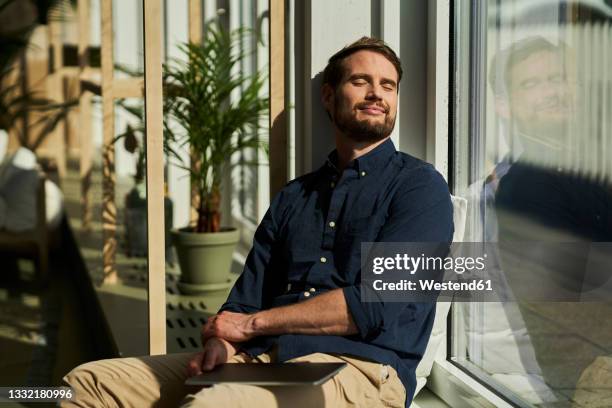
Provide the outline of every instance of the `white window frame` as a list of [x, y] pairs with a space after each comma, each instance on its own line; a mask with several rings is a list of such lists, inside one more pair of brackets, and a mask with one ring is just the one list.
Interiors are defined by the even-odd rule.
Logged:
[[[449, 130], [454, 124], [449, 121], [451, 108], [450, 91], [449, 65], [451, 60], [451, 18], [453, 18], [453, 0], [433, 0], [428, 10], [428, 61], [427, 110], [426, 160], [433, 164], [447, 181], [452, 170], [449, 165]], [[450, 335], [447, 324], [442, 342], [445, 347], [435, 360], [426, 387], [450, 406], [501, 407], [514, 407], [496, 392], [449, 360], [448, 355], [448, 347]], [[449, 322], [452, 315], [452, 305], [448, 315]]]

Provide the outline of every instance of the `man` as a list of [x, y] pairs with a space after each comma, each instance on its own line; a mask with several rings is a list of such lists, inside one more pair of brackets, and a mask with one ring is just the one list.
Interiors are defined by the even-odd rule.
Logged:
[[[452, 207], [447, 185], [432, 166], [396, 150], [390, 138], [396, 117], [401, 65], [395, 53], [380, 40], [364, 37], [332, 56], [324, 72], [322, 102], [333, 123], [336, 148], [322, 167], [291, 182], [274, 198], [255, 234], [253, 246], [241, 275], [218, 314], [210, 318], [202, 329], [203, 351], [195, 355], [175, 355], [106, 361], [81, 366], [64, 378], [86, 400], [96, 398], [119, 400], [126, 406], [136, 392], [140, 400], [139, 406], [178, 402], [186, 375], [178, 366], [188, 365], [188, 375], [194, 375], [223, 363], [286, 361], [339, 361], [348, 363], [348, 367], [322, 386], [265, 388], [246, 385], [223, 384], [186, 396], [182, 406], [212, 407], [273, 406], [336, 407], [409, 406], [415, 387], [415, 369], [423, 354], [431, 331], [435, 304], [379, 302], [360, 302], [360, 243], [370, 241], [451, 243], [453, 232]], [[146, 386], [128, 387], [131, 375], [148, 377], [151, 381]]]

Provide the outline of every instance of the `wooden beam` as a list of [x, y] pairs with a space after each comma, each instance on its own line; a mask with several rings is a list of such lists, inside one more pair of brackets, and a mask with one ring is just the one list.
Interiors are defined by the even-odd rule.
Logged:
[[[63, 80], [63, 74], [61, 71], [63, 60], [62, 51], [63, 47], [61, 27], [61, 22], [52, 19], [48, 23], [48, 33], [52, 54], [52, 62], [50, 76], [48, 82], [48, 97], [56, 103], [64, 103]], [[66, 153], [65, 142], [66, 120], [61, 118], [50, 133], [44, 147], [52, 153], [56, 162], [60, 179], [63, 178], [66, 172]]]
[[200, 43], [202, 40], [202, 34], [203, 30], [202, 21], [202, 0], [189, 0], [189, 41], [195, 43]]
[[[202, 22], [203, 18], [202, 9], [202, 0], [189, 0], [189, 41], [193, 43], [201, 43], [203, 38], [203, 26]], [[195, 225], [197, 223], [198, 213], [196, 209], [199, 208], [199, 195], [195, 184], [192, 183], [191, 192], [190, 222]], [[199, 164], [198, 156], [191, 150], [190, 157], [190, 165], [193, 171], [197, 171]]]
[[82, 228], [86, 230], [91, 230], [92, 211], [91, 190], [92, 154], [91, 93], [84, 88], [82, 80], [89, 64], [88, 45], [89, 47], [90, 7], [89, 0], [78, 0], [78, 48], [80, 88], [79, 109], [79, 123], [80, 145], [79, 165], [81, 185], [81, 216]]
[[[81, 89], [82, 89], [84, 93], [85, 91], [90, 92], [95, 95], [102, 96], [102, 88], [100, 83], [90, 80], [81, 78]], [[85, 78], [87, 78], [87, 75], [85, 74]]]
[[285, 54], [285, 0], [269, 0], [270, 17], [269, 21], [270, 53], [269, 61], [270, 71], [269, 79], [270, 113], [269, 161], [270, 165], [270, 194], [271, 198], [288, 182], [287, 149], [287, 117], [285, 109], [286, 105], [286, 91], [285, 87], [286, 77]]
[[114, 64], [113, 57], [112, 0], [102, 0], [101, 5], [101, 60], [102, 82], [103, 128], [103, 194], [102, 211], [103, 233], [103, 261], [104, 283], [116, 283], [118, 279], [115, 262], [117, 243], [116, 235], [117, 213], [114, 190], [115, 184], [114, 153], [114, 143], [113, 145], [115, 123], [114, 118], [113, 79]]
[[160, 29], [162, 8], [161, 0], [143, 0], [144, 18], [145, 98], [146, 132], [146, 168], [147, 200], [148, 270], [149, 353], [153, 355], [166, 353], [165, 250], [164, 207], [163, 129], [162, 56], [162, 33]]
[[123, 78], [121, 79], [115, 79], [112, 84], [112, 92], [113, 98], [117, 99], [122, 98], [140, 98], [143, 96], [144, 86], [144, 78]]

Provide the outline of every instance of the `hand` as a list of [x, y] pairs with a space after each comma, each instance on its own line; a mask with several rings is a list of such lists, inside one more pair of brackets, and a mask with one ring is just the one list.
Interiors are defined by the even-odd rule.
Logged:
[[200, 374], [204, 371], [209, 371], [218, 365], [226, 363], [228, 360], [236, 354], [237, 350], [236, 346], [229, 342], [223, 339], [212, 337], [207, 340], [203, 347], [203, 351], [198, 353], [189, 361], [187, 369], [189, 377]]
[[244, 342], [256, 336], [254, 321], [255, 321], [255, 314], [250, 314], [238, 313], [226, 311], [222, 312], [214, 316], [209, 317], [207, 322], [202, 328], [201, 336], [204, 344], [209, 338], [216, 337], [221, 338], [231, 342]]

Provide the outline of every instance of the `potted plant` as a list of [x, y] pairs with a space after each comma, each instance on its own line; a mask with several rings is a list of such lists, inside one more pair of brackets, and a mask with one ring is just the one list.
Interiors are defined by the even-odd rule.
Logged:
[[[233, 251], [239, 239], [239, 231], [234, 228], [221, 226], [221, 185], [223, 176], [231, 165], [230, 158], [236, 153], [246, 149], [266, 148], [260, 140], [258, 123], [268, 113], [268, 98], [260, 96], [264, 86], [263, 74], [245, 75], [238, 69], [239, 65], [248, 52], [242, 47], [253, 32], [246, 29], [239, 29], [228, 32], [215, 23], [208, 24], [202, 44], [186, 43], [181, 48], [186, 60], [175, 59], [164, 67], [166, 134], [189, 145], [192, 155], [192, 164], [188, 169], [191, 174], [192, 189], [196, 196], [197, 220], [195, 224], [172, 232], [172, 239], [176, 250], [181, 273], [178, 287], [182, 292], [194, 294], [212, 290], [226, 289], [231, 283], [229, 277]], [[167, 123], [171, 118], [180, 125], [181, 135], [175, 132]], [[233, 98], [239, 90], [240, 97]]]
[[[145, 135], [144, 110], [142, 105], [131, 105], [120, 99], [118, 105], [138, 121], [133, 126], [128, 124], [124, 132], [116, 137], [114, 142], [122, 141], [126, 151], [136, 156], [134, 185], [125, 196], [124, 205], [125, 251], [128, 256], [143, 257], [147, 256], [148, 251], [147, 240], [146, 163], [146, 156], [143, 142]], [[174, 260], [171, 243], [170, 229], [173, 217], [173, 202], [167, 194], [164, 198], [164, 211], [166, 254], [166, 262], [172, 264]], [[174, 157], [180, 162], [181, 158], [172, 148], [170, 144], [171, 138], [164, 138], [163, 150], [166, 157]]]

